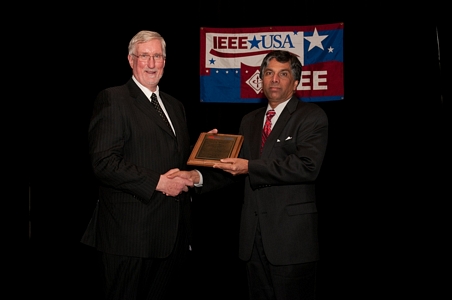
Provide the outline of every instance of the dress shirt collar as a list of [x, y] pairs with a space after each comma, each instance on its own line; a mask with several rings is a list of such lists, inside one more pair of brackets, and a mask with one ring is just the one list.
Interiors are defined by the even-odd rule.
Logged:
[[[275, 114], [273, 118], [272, 119], [272, 129], [278, 118], [279, 116], [289, 101], [292, 97], [287, 100], [279, 104], [274, 108], [275, 112]], [[272, 109], [273, 109], [268, 103], [267, 107], [266, 112]], [[263, 124], [265, 124], [266, 116], [266, 114], [264, 114], [264, 117]]]
[[[132, 75], [132, 78], [134, 81], [143, 92], [149, 100], [153, 92], [148, 89], [148, 88], [144, 86], [140, 83], [139, 83], [137, 79]], [[154, 93], [156, 94], [157, 98], [161, 105], [162, 105], [159, 95], [159, 88], [157, 85], [157, 88], [155, 92]]]

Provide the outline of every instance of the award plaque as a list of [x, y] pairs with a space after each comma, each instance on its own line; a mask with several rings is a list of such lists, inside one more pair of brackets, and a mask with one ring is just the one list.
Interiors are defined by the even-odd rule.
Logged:
[[242, 135], [220, 134], [202, 132], [197, 141], [187, 162], [188, 165], [203, 166], [212, 167], [216, 163], [220, 162], [220, 159], [225, 158], [236, 158], [240, 151], [244, 139]]

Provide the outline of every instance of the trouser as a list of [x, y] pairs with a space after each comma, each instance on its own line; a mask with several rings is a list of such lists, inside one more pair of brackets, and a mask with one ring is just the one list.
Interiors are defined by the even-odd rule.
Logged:
[[250, 300], [264, 299], [273, 300], [290, 300], [294, 299], [303, 300], [315, 300], [316, 286], [316, 273], [317, 263], [315, 262], [287, 265], [272, 265], [267, 259], [264, 251], [259, 224], [255, 236], [255, 240], [251, 258], [246, 264]]

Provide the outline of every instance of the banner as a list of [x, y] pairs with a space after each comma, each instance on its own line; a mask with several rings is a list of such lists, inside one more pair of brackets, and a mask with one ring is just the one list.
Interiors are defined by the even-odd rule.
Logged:
[[301, 81], [297, 88], [296, 95], [305, 102], [313, 102], [342, 100], [344, 96], [343, 63], [343, 23], [321, 25], [247, 28], [213, 28], [201, 27], [200, 32], [200, 80], [201, 102], [230, 103], [252, 103], [267, 102], [263, 94], [259, 70], [262, 60], [270, 50], [287, 50], [297, 55], [303, 65]]

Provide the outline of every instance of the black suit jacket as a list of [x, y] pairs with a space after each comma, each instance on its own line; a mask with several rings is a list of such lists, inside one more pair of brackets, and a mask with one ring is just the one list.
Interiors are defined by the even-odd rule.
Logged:
[[[249, 260], [252, 251], [256, 229], [259, 221], [265, 253], [270, 263], [277, 265], [295, 264], [315, 261], [319, 259], [318, 233], [318, 218], [315, 191], [315, 182], [320, 171], [326, 150], [328, 135], [328, 121], [326, 113], [316, 104], [303, 102], [294, 96], [283, 110], [266, 142], [261, 156], [260, 151], [261, 135], [266, 107], [260, 108], [245, 115], [242, 119], [239, 131], [245, 138], [239, 156], [249, 160], [249, 173], [245, 176], [244, 193], [244, 199], [241, 215], [239, 242], [239, 257], [244, 260]], [[204, 170], [204, 184], [201, 193], [217, 188], [223, 184], [225, 176], [219, 176], [218, 172]]]
[[164, 122], [145, 95], [131, 78], [125, 85], [109, 88], [101, 91], [95, 101], [93, 113], [89, 128], [89, 151], [94, 174], [100, 183], [98, 204], [81, 242], [108, 253], [140, 257], [167, 257], [171, 252], [174, 246], [181, 213], [186, 217], [184, 226], [189, 227], [190, 198], [188, 193], [184, 193], [177, 198], [167, 197], [163, 193], [155, 191], [160, 175], [173, 168], [185, 169], [190, 149], [189, 133], [186, 124], [186, 116], [183, 104], [173, 97], [161, 91], [159, 93], [176, 132], [176, 137]]

